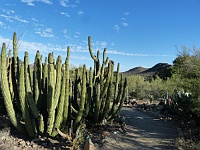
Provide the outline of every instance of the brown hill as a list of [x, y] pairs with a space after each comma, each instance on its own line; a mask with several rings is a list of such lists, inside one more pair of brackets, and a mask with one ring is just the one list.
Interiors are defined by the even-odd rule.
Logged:
[[140, 66], [139, 67], [135, 67], [125, 72], [123, 72], [124, 74], [129, 75], [136, 75], [141, 73], [147, 70], [148, 70], [148, 68], [144, 68]]
[[124, 72], [123, 73], [123, 74], [128, 75], [141, 75], [148, 76], [162, 72], [167, 69], [171, 67], [172, 66], [167, 63], [159, 63], [150, 68], [136, 67]]

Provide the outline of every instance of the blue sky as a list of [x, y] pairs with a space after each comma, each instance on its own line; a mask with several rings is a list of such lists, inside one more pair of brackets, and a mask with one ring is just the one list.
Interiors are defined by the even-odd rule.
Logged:
[[28, 51], [30, 56], [30, 60], [33, 61], [37, 49], [42, 53], [43, 57], [47, 56], [49, 52], [54, 52], [55, 56], [61, 55], [64, 61], [66, 54], [67, 45], [71, 47], [71, 54], [70, 63], [78, 67], [80, 65], [85, 64], [89, 67], [94, 65], [88, 53], [87, 40], [88, 36], [92, 36], [93, 48], [94, 52], [107, 48], [107, 56], [114, 61], [121, 64], [121, 71], [125, 71], [137, 66], [151, 67], [160, 62], [172, 64], [178, 53], [175, 46], [180, 49], [184, 45], [190, 48], [195, 47], [200, 48], [200, 0], [94, 0], [18, 0], [0, 0], [0, 43], [6, 42], [8, 49], [12, 49], [12, 45], [11, 41], [13, 32], [16, 31], [19, 39], [19, 50], [20, 58], [23, 59], [24, 51]]

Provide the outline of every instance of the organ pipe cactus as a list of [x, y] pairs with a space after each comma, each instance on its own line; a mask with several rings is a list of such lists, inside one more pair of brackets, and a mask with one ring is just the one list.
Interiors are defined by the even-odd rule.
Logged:
[[28, 102], [30, 109], [30, 110], [32, 114], [36, 119], [39, 118], [39, 113], [38, 109], [34, 100], [33, 94], [30, 81], [29, 66], [30, 68], [29, 63], [28, 52], [25, 52], [24, 62], [25, 66], [25, 71], [24, 69], [25, 73], [24, 72], [25, 76], [25, 84], [26, 98]]
[[[93, 59], [95, 64], [93, 79], [94, 88], [94, 92], [93, 96], [94, 98], [92, 103], [94, 108], [93, 113], [95, 117], [94, 116], [94, 121], [95, 123], [99, 123], [103, 122], [104, 119], [109, 120], [111, 120], [119, 114], [119, 110], [120, 110], [123, 104], [124, 98], [123, 96], [125, 96], [124, 90], [126, 90], [127, 84], [124, 83], [124, 85], [122, 84], [123, 82], [123, 78], [120, 79], [119, 74], [119, 65], [120, 67], [119, 63], [117, 69], [117, 74], [116, 78], [115, 85], [112, 84], [113, 78], [114, 77], [113, 72], [114, 63], [111, 59], [110, 62], [107, 57], [106, 56], [106, 49], [104, 49], [103, 56], [103, 61], [101, 66], [100, 66], [99, 56], [98, 52], [97, 55], [98, 57], [95, 56], [92, 51], [91, 37], [89, 35], [88, 40], [88, 45], [91, 58]], [[113, 104], [111, 108], [110, 109], [111, 99], [113, 99]], [[108, 61], [109, 61], [108, 65], [108, 66], [105, 70], [105, 67]], [[112, 91], [112, 86], [114, 86], [115, 91]], [[100, 77], [100, 80], [96, 80], [97, 77]], [[99, 74], [98, 70], [102, 70]], [[119, 87], [119, 79], [121, 84]], [[118, 103], [120, 103], [119, 107], [118, 108]]]
[[63, 114], [65, 99], [65, 93], [66, 79], [65, 66], [63, 63], [62, 70], [62, 74], [63, 74], [62, 78], [61, 89], [61, 93], [62, 93], [60, 97], [60, 101], [58, 105], [58, 109], [56, 118], [53, 130], [51, 135], [54, 137], [55, 136], [58, 134], [56, 130], [56, 129], [60, 129], [62, 121], [63, 121], [63, 116], [62, 118]]
[[70, 52], [70, 48], [68, 45], [67, 51], [67, 55], [65, 63], [65, 74], [66, 78], [65, 81], [66, 79], [65, 83], [66, 81], [65, 90], [65, 97], [64, 106], [63, 119], [65, 125], [68, 118], [68, 114], [69, 108], [68, 109], [69, 103], [69, 64]]
[[35, 58], [35, 60], [33, 70], [33, 83], [34, 89], [33, 87], [34, 91], [33, 89], [34, 99], [36, 104], [38, 108], [38, 110], [41, 110], [41, 100], [42, 84], [42, 63], [41, 56], [39, 51], [37, 51]]
[[4, 42], [2, 46], [1, 57], [1, 84], [2, 92], [4, 99], [5, 106], [9, 117], [11, 122], [16, 129], [22, 132], [24, 132], [24, 130], [17, 117], [17, 115], [14, 109], [10, 93], [9, 88], [7, 77], [7, 73], [6, 56], [6, 46]]
[[54, 66], [53, 53], [49, 53], [48, 62], [48, 85], [47, 89], [48, 93], [47, 94], [47, 109], [48, 113], [47, 124], [47, 134], [50, 135], [53, 129], [53, 125], [55, 117], [55, 110], [53, 109], [54, 107], [54, 99], [55, 85], [54, 70]]
[[81, 92], [80, 103], [80, 107], [78, 111], [77, 115], [74, 122], [74, 128], [76, 128], [81, 120], [83, 115], [84, 108], [86, 97], [86, 67], [87, 66], [83, 65], [82, 79], [81, 88]]
[[29, 136], [32, 137], [36, 136], [35, 135], [31, 120], [31, 117], [28, 109], [28, 105], [26, 99], [25, 87], [24, 83], [25, 85], [24, 72], [24, 64], [23, 62], [20, 69], [19, 84], [19, 97], [21, 106], [22, 114], [23, 119], [24, 119], [26, 130], [27, 131]]
[[13, 63], [14, 69], [14, 73], [15, 79], [18, 79], [19, 72], [18, 67], [19, 69], [18, 62], [18, 52], [17, 43], [17, 39], [16, 32], [14, 32], [13, 37], [13, 61], [14, 59]]
[[[70, 47], [67, 48], [67, 56], [64, 64], [62, 64], [62, 59], [59, 55], [55, 63], [54, 53], [50, 53], [42, 64], [42, 57], [39, 51], [37, 51], [33, 68], [29, 63], [28, 52], [25, 52], [24, 60], [23, 64], [19, 64], [18, 51], [17, 46], [16, 33], [14, 33], [13, 40], [13, 57], [10, 56], [6, 57], [6, 47], [4, 42], [2, 46], [1, 61], [1, 84], [5, 105], [12, 124], [21, 132], [26, 132], [31, 137], [37, 136], [38, 134], [53, 137], [57, 136], [61, 131], [66, 132], [66, 128], [67, 126], [75, 131], [82, 122], [93, 124], [98, 124], [103, 122], [103, 120], [111, 120], [118, 115], [123, 103], [126, 93], [127, 81], [123, 79], [119, 72], [119, 65], [118, 63], [116, 77], [114, 73], [114, 61], [110, 60], [106, 56], [106, 48], [103, 52], [103, 60], [101, 65], [100, 61], [100, 50], [97, 51], [97, 56], [94, 55], [92, 50], [91, 37], [88, 37], [88, 46], [90, 55], [94, 62], [94, 68], [91, 67], [87, 72], [86, 65], [70, 74], [69, 67]], [[16, 102], [20, 110], [19, 112], [14, 105]], [[21, 125], [19, 118], [21, 118], [25, 125]], [[73, 136], [70, 131], [69, 137]], [[8, 77], [7, 74], [8, 69], [9, 71]], [[114, 75], [116, 79], [114, 82]], [[19, 119], [17, 116], [18, 113]]]

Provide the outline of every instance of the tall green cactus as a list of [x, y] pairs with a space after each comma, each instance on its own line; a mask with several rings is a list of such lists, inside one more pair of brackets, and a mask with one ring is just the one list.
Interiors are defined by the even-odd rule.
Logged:
[[40, 107], [42, 107], [41, 100], [42, 84], [42, 63], [41, 56], [39, 51], [37, 51], [35, 58], [33, 73], [33, 84], [34, 88], [33, 89], [34, 99], [39, 111], [43, 108]]
[[[19, 62], [17, 46], [16, 33], [14, 33], [13, 40], [13, 57], [11, 62], [9, 63], [10, 56], [6, 57], [6, 48], [4, 43], [2, 47], [1, 60], [1, 84], [5, 105], [12, 123], [18, 130], [23, 132], [26, 131], [30, 137], [34, 137], [39, 134], [54, 137], [58, 134], [60, 128], [64, 133], [67, 125], [72, 128], [71, 122], [73, 122], [73, 131], [76, 131], [79, 125], [84, 121], [91, 124], [98, 124], [103, 122], [103, 120], [111, 120], [118, 115], [123, 103], [126, 93], [127, 81], [123, 79], [119, 72], [119, 64], [118, 64], [115, 84], [113, 84], [114, 75], [114, 61], [110, 60], [106, 56], [106, 48], [103, 52], [103, 60], [101, 65], [100, 62], [100, 50], [97, 51], [97, 56], [94, 55], [92, 49], [91, 38], [89, 35], [88, 40], [89, 52], [94, 62], [94, 69], [90, 68], [87, 72], [85, 64], [81, 69], [81, 67], [70, 76], [69, 67], [70, 47], [67, 48], [67, 56], [64, 64], [61, 64], [62, 60], [60, 55], [55, 64], [53, 53], [49, 54], [48, 59], [46, 58], [44, 63], [42, 63], [42, 57], [38, 51], [36, 55], [33, 69], [29, 64], [28, 52], [25, 52], [24, 61], [20, 66]], [[17, 114], [25, 121], [25, 127], [20, 123]], [[21, 110], [19, 111], [12, 105], [15, 101]], [[7, 69], [9, 69], [9, 75], [7, 79]], [[111, 101], [114, 101], [111, 108]], [[15, 92], [12, 97], [12, 92]]]
[[91, 104], [93, 91], [93, 87], [92, 76], [93, 71], [92, 73], [92, 68], [90, 67], [89, 71], [89, 75], [87, 83], [88, 87], [87, 85], [87, 96], [86, 94], [87, 98], [85, 106], [85, 110], [84, 115], [85, 117], [89, 115], [88, 114], [90, 111]]
[[83, 67], [82, 78], [81, 91], [80, 106], [79, 110], [78, 111], [77, 115], [74, 122], [74, 128], [78, 128], [77, 127], [81, 120], [83, 115], [84, 108], [86, 97], [86, 67], [84, 64]]
[[24, 71], [24, 64], [23, 62], [20, 69], [19, 84], [19, 97], [21, 106], [22, 116], [25, 123], [26, 128], [26, 132], [27, 131], [29, 136], [31, 137], [35, 137], [35, 135], [32, 124], [31, 119], [31, 117], [28, 109], [28, 105], [26, 100], [25, 87]]
[[16, 32], [14, 32], [13, 37], [13, 61], [14, 59], [13, 63], [14, 69], [14, 73], [15, 79], [18, 79], [19, 72], [18, 68], [19, 70], [18, 61], [18, 54], [17, 41], [17, 37]]
[[24, 133], [24, 129], [20, 123], [18, 117], [17, 119], [17, 115], [14, 109], [10, 93], [9, 88], [7, 77], [7, 73], [6, 56], [6, 46], [4, 42], [2, 46], [1, 57], [1, 84], [2, 92], [4, 99], [5, 106], [9, 117], [11, 121], [11, 122], [16, 129]]
[[70, 48], [68, 45], [67, 50], [67, 56], [65, 62], [65, 74], [66, 78], [65, 93], [65, 97], [64, 106], [63, 119], [63, 123], [65, 126], [68, 118], [69, 106], [69, 64], [70, 52]]
[[36, 119], [39, 118], [39, 112], [34, 100], [33, 94], [30, 81], [29, 66], [30, 68], [29, 63], [28, 52], [25, 52], [24, 63], [25, 67], [24, 65], [25, 69], [25, 84], [26, 98], [29, 104], [29, 105], [31, 112]]
[[56, 117], [54, 126], [51, 136], [53, 136], [53, 137], [57, 135], [58, 134], [56, 130], [56, 129], [60, 129], [62, 121], [63, 121], [63, 114], [65, 99], [65, 95], [66, 89], [65, 91], [66, 81], [66, 77], [65, 66], [63, 63], [62, 70], [62, 74], [63, 74], [62, 78], [61, 89], [61, 93], [59, 102], [58, 106], [57, 115]]
[[17, 41], [17, 37], [16, 32], [14, 32], [13, 37], [13, 51], [12, 66], [12, 72], [13, 70], [12, 79], [12, 85], [11, 85], [13, 89], [12, 96], [14, 102], [15, 100], [16, 109], [17, 107], [18, 111], [20, 110], [19, 99], [18, 87], [17, 84], [18, 86], [19, 74], [19, 64], [20, 66], [19, 62], [18, 53]]
[[47, 126], [47, 134], [50, 135], [52, 133], [54, 120], [55, 118], [55, 110], [52, 108], [54, 108], [53, 103], [54, 105], [54, 98], [55, 86], [54, 69], [54, 60], [53, 53], [49, 53], [48, 62], [48, 87], [47, 92], [48, 90], [47, 101], [47, 109], [48, 113]]
[[[94, 98], [92, 104], [93, 102], [94, 111], [92, 111], [94, 115], [94, 121], [95, 123], [99, 123], [103, 121], [105, 119], [109, 120], [110, 119], [117, 115], [123, 104], [123, 95], [123, 91], [126, 87], [127, 85], [126, 84], [122, 85], [123, 78], [122, 80], [121, 78], [121, 86], [119, 86], [119, 79], [120, 81], [119, 72], [119, 63], [117, 69], [117, 73], [115, 85], [114, 86], [112, 82], [114, 77], [113, 74], [114, 63], [111, 59], [109, 62], [108, 57], [106, 57], [106, 49], [104, 49], [103, 56], [103, 61], [101, 66], [100, 67], [99, 58], [99, 50], [97, 53], [97, 57], [93, 54], [92, 49], [91, 38], [89, 35], [88, 40], [88, 45], [91, 58], [94, 60], [94, 74], [93, 78], [94, 90], [93, 96]], [[110, 107], [111, 102], [111, 98], [113, 98], [113, 104], [111, 108]], [[115, 90], [116, 91], [112, 91], [113, 85]], [[95, 79], [100, 78], [100, 81]], [[108, 63], [108, 67], [106, 68], [107, 63]], [[119, 101], [120, 103], [119, 107], [118, 105]]]
[[109, 62], [108, 71], [108, 80], [107, 78], [108, 85], [107, 90], [108, 88], [106, 95], [105, 102], [105, 106], [101, 108], [103, 109], [102, 116], [102, 120], [104, 120], [107, 116], [108, 118], [108, 114], [110, 109], [110, 105], [112, 93], [112, 86], [113, 76], [114, 62], [112, 61]]
[[[54, 94], [52, 107], [50, 111], [52, 111], [52, 113], [50, 114], [53, 119], [60, 119], [62, 116], [62, 114], [58, 114], [57, 117], [57, 118], [56, 117], [56, 110], [59, 100], [60, 95], [61, 93], [60, 88], [61, 90], [61, 60], [62, 62], [61, 56], [58, 56], [56, 66], [56, 77], [55, 90]], [[50, 134], [52, 136], [53, 129], [52, 127]], [[54, 120], [52, 120], [53, 128], [54, 126]], [[56, 124], [60, 125], [59, 122], [55, 124], [56, 126]], [[56, 127], [57, 128], [60, 126]]]
[[62, 59], [60, 55], [59, 55], [57, 59], [56, 66], [56, 83], [55, 88], [54, 101], [54, 105], [53, 103], [54, 107], [53, 109], [55, 110], [57, 106], [59, 99], [61, 92], [60, 94], [61, 84], [61, 67]]

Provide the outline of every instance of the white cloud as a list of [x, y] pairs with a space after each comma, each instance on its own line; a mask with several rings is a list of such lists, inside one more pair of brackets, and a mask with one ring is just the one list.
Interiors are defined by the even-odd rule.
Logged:
[[38, 22], [39, 21], [35, 18], [31, 18], [32, 21]]
[[71, 17], [70, 16], [68, 13], [62, 12], [61, 12], [61, 15], [63, 15], [67, 17]]
[[24, 19], [22, 19], [18, 16], [14, 16], [13, 19], [19, 21], [19, 22], [28, 23], [28, 21]]
[[[73, 4], [73, 5], [68, 4], [69, 2], [69, 0], [60, 0], [60, 5], [64, 7], [69, 7], [73, 8], [77, 6], [78, 5]], [[77, 2], [76, 1], [76, 3], [77, 3]]]
[[71, 49], [71, 52], [75, 52], [84, 53], [88, 53], [88, 50], [87, 45], [83, 46], [82, 46], [75, 44], [71, 44], [69, 45]]
[[80, 56], [76, 55], [71, 55], [70, 58], [80, 60], [87, 60], [91, 61], [91, 57]]
[[34, 22], [34, 25], [36, 28], [43, 27], [45, 26], [43, 24], [35, 23]]
[[60, 0], [60, 5], [64, 7], [67, 7], [67, 2], [68, 4], [69, 0]]
[[1, 21], [0, 22], [0, 27], [1, 27], [5, 29], [9, 29], [10, 31], [11, 27], [6, 25], [6, 24]]
[[34, 2], [42, 2], [46, 4], [52, 4], [51, 0], [22, 0], [20, 1], [25, 3], [29, 6], [35, 6]]
[[34, 0], [21, 0], [21, 2], [23, 2], [27, 4], [29, 6], [36, 6], [33, 4]]
[[68, 34], [68, 30], [66, 29], [65, 29], [61, 32], [63, 33], [65, 38], [67, 39], [71, 39], [70, 38]]
[[5, 15], [1, 14], [0, 17], [1, 17], [8, 21], [12, 23], [15, 21], [13, 20], [18, 21], [24, 23], [28, 23], [28, 21], [24, 19], [21, 19], [21, 17], [16, 15], [14, 16], [9, 15]]
[[[47, 55], [50, 52], [55, 52], [55, 54], [58, 52], [67, 52], [67, 46], [62, 46], [50, 44], [46, 44], [35, 42], [28, 42], [23, 40], [19, 40], [20, 45], [19, 47], [19, 51], [21, 52], [28, 51], [32, 54], [35, 55], [36, 51], [38, 51], [38, 50], [43, 54]], [[89, 57], [74, 55], [74, 53], [89, 53], [87, 44], [85, 42], [85, 44], [81, 46], [76, 44], [71, 44], [67, 45], [70, 46], [71, 52], [73, 52], [72, 58], [76, 59], [87, 60], [91, 60], [91, 58]], [[106, 53], [109, 54], [126, 56], [135, 57], [167, 57], [170, 55], [156, 54], [138, 54], [130, 53], [114, 50], [107, 50]], [[8, 39], [9, 38], [3, 38], [1, 35], [0, 37], [0, 43], [1, 43], [5, 42], [7, 46], [8, 49], [12, 49], [12, 38]], [[103, 45], [107, 44], [104, 42], [102, 42], [96, 41], [94, 45], [98, 44]], [[93, 49], [94, 53], [98, 50], [97, 49]], [[51, 32], [51, 28], [46, 30], [50, 30]], [[104, 50], [101, 50], [101, 54], [102, 52]]]
[[6, 23], [5, 25], [1, 20], [0, 22], [0, 27], [3, 27], [5, 30], [6, 28], [9, 29], [9, 27], [6, 27]]
[[0, 21], [0, 26], [3, 26], [4, 24], [4, 23]]
[[113, 28], [115, 31], [119, 32], [120, 28], [119, 25], [114, 25]]
[[51, 0], [38, 0], [36, 1], [40, 1], [47, 4], [52, 4]]
[[100, 43], [101, 47], [102, 48], [106, 48], [107, 44], [107, 42], [102, 42]]
[[67, 29], [64, 29], [63, 32], [65, 34], [67, 34]]
[[126, 18], [121, 18], [122, 21], [126, 21]]
[[48, 37], [53, 38], [54, 37], [53, 30], [52, 28], [44, 28], [46, 29], [38, 28], [34, 29], [37, 31], [35, 33], [40, 35], [42, 37]]
[[124, 12], [125, 17], [126, 16], [131, 14], [128, 12]]
[[125, 26], [129, 26], [127, 22], [122, 22], [122, 25]]
[[122, 52], [114, 50], [109, 50], [105, 52], [108, 54], [122, 55], [125, 56], [131, 56], [146, 57], [166, 57], [170, 55], [155, 54], [137, 54]]
[[111, 42], [111, 46], [115, 46], [115, 43], [113, 42]]
[[79, 15], [83, 15], [85, 13], [81, 10], [79, 11], [78, 12]]
[[15, 13], [14, 10], [7, 10], [3, 9], [2, 11], [8, 15], [11, 14]]
[[5, 15], [1, 14], [0, 17], [1, 17], [8, 21], [12, 23], [13, 21], [12, 17], [10, 16]]
[[60, 5], [64, 7], [67, 7], [68, 5], [69, 0], [60, 0]]
[[77, 38], [79, 37], [80, 33], [81, 32], [75, 32], [75, 33], [74, 37]]

